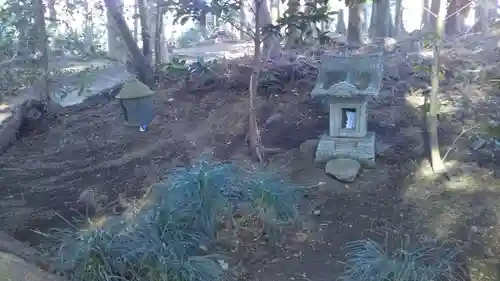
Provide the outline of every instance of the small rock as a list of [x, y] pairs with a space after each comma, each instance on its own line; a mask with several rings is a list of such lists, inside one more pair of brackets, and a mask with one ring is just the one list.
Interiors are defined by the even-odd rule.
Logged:
[[315, 155], [316, 150], [318, 145], [318, 139], [311, 139], [307, 140], [301, 144], [299, 149], [301, 157], [305, 160], [310, 163], [313, 163]]
[[388, 145], [383, 143], [382, 141], [378, 140], [375, 145], [375, 147], [376, 155], [379, 156], [384, 157], [382, 156], [387, 155], [388, 150], [389, 152], [390, 146]]
[[223, 260], [217, 260], [217, 261], [221, 267], [224, 271], [229, 269], [229, 264]]
[[353, 182], [356, 178], [361, 168], [361, 164], [357, 161], [353, 159], [345, 158], [338, 158], [340, 159], [335, 159], [328, 161], [325, 167], [325, 173], [345, 182]]
[[478, 139], [474, 141], [473, 142], [471, 145], [471, 149], [474, 151], [476, 151], [480, 149], [486, 144], [486, 140], [482, 139]]

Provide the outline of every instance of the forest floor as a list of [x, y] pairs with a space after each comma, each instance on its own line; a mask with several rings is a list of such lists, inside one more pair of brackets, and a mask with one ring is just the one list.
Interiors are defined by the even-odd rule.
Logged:
[[[429, 73], [415, 69], [401, 53], [386, 55], [383, 89], [381, 95], [369, 103], [369, 129], [377, 132], [377, 168], [363, 170], [355, 182], [347, 184], [334, 180], [312, 164], [313, 151], [304, 143], [327, 130], [327, 115], [310, 101], [310, 92], [315, 80], [315, 74], [299, 80], [285, 81], [278, 92], [260, 91], [258, 99], [258, 116], [264, 144], [268, 147], [284, 149], [269, 159], [269, 166], [278, 167], [306, 191], [301, 208], [305, 228], [274, 248], [256, 241], [235, 259], [240, 260], [247, 277], [257, 280], [292, 280], [319, 281], [336, 279], [344, 270], [345, 253], [342, 247], [349, 241], [369, 238], [392, 247], [406, 237], [417, 240], [432, 239], [460, 246], [465, 254], [459, 258], [468, 268], [473, 280], [494, 279], [499, 263], [495, 258], [500, 256], [500, 153], [491, 131], [483, 129], [500, 120], [500, 91], [482, 78], [464, 80], [460, 71], [497, 64], [500, 58], [495, 49], [487, 47], [490, 41], [476, 38], [457, 44], [445, 54], [445, 78], [441, 95], [440, 144], [449, 169], [448, 175], [436, 177], [432, 174], [427, 156], [423, 100], [428, 91]], [[219, 86], [209, 91], [188, 91], [181, 82], [167, 83], [155, 96], [156, 116], [147, 132], [124, 127], [119, 104], [104, 98], [93, 98], [81, 104], [66, 108], [59, 118], [14, 143], [0, 158], [0, 223], [3, 231], [12, 234], [17, 239], [36, 245], [44, 240], [31, 230], [47, 231], [51, 227], [62, 226], [61, 216], [67, 218], [122, 211], [131, 202], [141, 197], [148, 186], [158, 181], [171, 167], [187, 165], [208, 153], [221, 160], [248, 161], [248, 151], [245, 139], [248, 106], [246, 90], [248, 78], [238, 73], [221, 73]], [[304, 73], [302, 68], [311, 68], [311, 62], [293, 64], [293, 71]], [[480, 52], [471, 42], [481, 42], [483, 48]], [[279, 71], [281, 66], [264, 66]], [[430, 65], [425, 59], [420, 65]], [[289, 62], [283, 69], [292, 67]], [[457, 45], [463, 46], [459, 53]]]

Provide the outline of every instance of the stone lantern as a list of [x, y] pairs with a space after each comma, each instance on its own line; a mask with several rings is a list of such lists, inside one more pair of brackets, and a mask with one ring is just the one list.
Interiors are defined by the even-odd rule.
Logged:
[[153, 98], [154, 92], [151, 90], [144, 84], [137, 79], [132, 78], [126, 82], [116, 97], [120, 102], [125, 123], [126, 126], [135, 127], [139, 128], [142, 132], [146, 129], [153, 118], [154, 113]]
[[329, 54], [323, 55], [320, 59], [321, 64], [316, 84], [311, 94], [312, 98], [319, 99], [329, 105], [329, 133], [320, 137], [315, 156], [315, 163], [325, 163], [334, 158], [351, 158], [369, 166], [375, 166], [375, 133], [367, 130], [367, 106], [368, 98], [379, 95], [382, 81], [383, 69], [382, 53], [373, 54], [355, 54], [342, 56]]

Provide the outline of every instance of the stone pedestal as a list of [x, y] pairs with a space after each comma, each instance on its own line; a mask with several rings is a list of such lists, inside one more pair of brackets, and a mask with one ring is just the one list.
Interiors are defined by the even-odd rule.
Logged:
[[332, 137], [328, 135], [324, 135], [320, 137], [316, 151], [314, 160], [317, 165], [323, 165], [330, 160], [336, 158], [350, 158], [358, 160], [359, 162], [368, 167], [375, 167], [375, 157], [376, 153], [375, 148], [375, 133], [368, 131], [364, 137], [355, 138], [337, 137]]

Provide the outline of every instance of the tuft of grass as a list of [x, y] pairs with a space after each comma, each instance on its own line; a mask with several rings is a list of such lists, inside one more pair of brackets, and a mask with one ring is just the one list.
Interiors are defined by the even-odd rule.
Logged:
[[347, 260], [347, 269], [344, 273], [341, 279], [345, 281], [426, 281], [446, 280], [457, 281], [460, 279], [456, 273], [459, 265], [455, 260], [459, 251], [455, 250], [451, 250], [432, 243], [428, 243], [416, 245], [412, 245], [407, 241], [402, 243], [401, 247], [391, 252], [377, 243], [371, 240], [359, 240], [347, 244], [345, 248]]
[[121, 215], [109, 218], [101, 226], [80, 230], [74, 226], [70, 229], [55, 229], [44, 235], [53, 241], [55, 246], [48, 249], [47, 254], [51, 259], [55, 271], [71, 280], [77, 281], [109, 281], [114, 280], [137, 281], [158, 281], [162, 280], [185, 281], [218, 281], [223, 273], [220, 262], [225, 256], [216, 254], [217, 235], [226, 220], [231, 220], [238, 205], [245, 204], [251, 207], [251, 213], [262, 221], [267, 233], [278, 234], [283, 226], [295, 222], [297, 213], [297, 189], [277, 174], [263, 171], [246, 171], [230, 164], [218, 163], [203, 160], [191, 167], [175, 169], [166, 179], [152, 186], [146, 199], [150, 201]]

